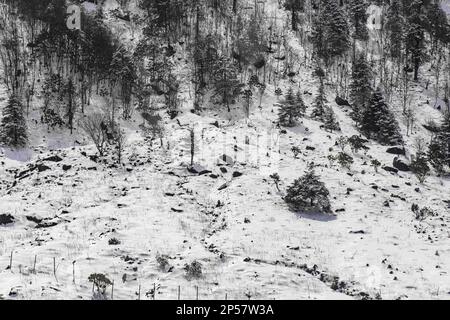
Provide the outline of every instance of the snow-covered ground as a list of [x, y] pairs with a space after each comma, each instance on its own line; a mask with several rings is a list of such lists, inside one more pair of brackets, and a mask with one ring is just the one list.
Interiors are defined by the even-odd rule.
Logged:
[[[368, 154], [354, 154], [355, 162], [350, 171], [331, 164], [326, 156], [339, 150], [335, 143], [337, 137], [358, 134], [347, 110], [334, 104], [335, 94], [328, 87], [327, 96], [343, 129], [343, 133], [329, 133], [320, 128], [321, 124], [306, 117], [300, 125], [282, 132], [273, 125], [277, 118], [275, 87], [268, 86], [260, 109], [254, 104], [247, 122], [238, 104], [233, 108], [231, 116], [223, 110], [206, 111], [201, 117], [190, 113], [188, 104], [178, 121], [165, 119], [167, 149], [161, 149], [157, 142], [152, 148], [138, 131], [139, 118], [124, 124], [128, 136], [123, 168], [114, 168], [94, 157], [96, 150], [78, 129], [72, 137], [66, 130], [47, 132], [29, 118], [31, 137], [30, 148], [20, 151], [0, 150], [0, 213], [14, 216], [14, 223], [0, 226], [0, 299], [92, 299], [92, 285], [87, 278], [94, 273], [103, 273], [114, 282], [114, 299], [152, 299], [156, 287], [156, 299], [178, 299], [195, 299], [198, 290], [200, 299], [351, 299], [371, 298], [394, 299], [450, 299], [450, 207], [450, 181], [432, 176], [422, 186], [411, 173], [390, 173], [380, 168], [378, 174], [370, 165], [371, 159], [378, 159], [383, 165], [391, 166], [394, 156], [385, 152], [387, 148], [370, 141]], [[324, 216], [299, 214], [289, 211], [282, 198], [284, 191], [294, 180], [302, 175], [311, 161], [331, 194], [334, 215]], [[417, 86], [412, 101], [417, 104], [416, 136], [431, 137], [422, 126], [428, 119], [439, 119], [441, 113], [426, 101], [434, 95]], [[294, 80], [304, 93], [309, 115], [318, 86], [311, 68], [303, 66]], [[209, 172], [201, 176], [188, 172], [190, 140], [188, 127], [195, 127], [196, 154], [195, 163]], [[195, 260], [203, 264], [203, 276], [195, 280], [187, 279], [184, 265]], [[414, 204], [432, 209], [437, 214], [422, 221], [417, 221], [410, 207]], [[171, 269], [160, 270], [156, 257], [167, 254]], [[414, 137], [406, 137], [406, 127], [401, 123], [407, 149], [413, 153]], [[302, 49], [296, 38], [290, 35], [289, 42], [293, 51], [301, 54]], [[279, 173], [281, 180], [279, 192], [269, 175]], [[401, 120], [401, 106], [394, 98], [392, 109]], [[295, 145], [303, 152], [297, 160], [290, 151]], [[284, 92], [291, 84], [286, 81], [280, 85]], [[111, 239], [119, 240], [119, 244], [109, 245]], [[111, 286], [106, 293], [111, 297]]]

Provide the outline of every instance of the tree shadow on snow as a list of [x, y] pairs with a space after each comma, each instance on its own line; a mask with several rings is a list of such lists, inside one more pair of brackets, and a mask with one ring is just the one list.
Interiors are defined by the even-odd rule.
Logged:
[[337, 218], [337, 216], [332, 214], [316, 213], [304, 213], [296, 212], [297, 217], [312, 220], [322, 222], [328, 222], [335, 221]]

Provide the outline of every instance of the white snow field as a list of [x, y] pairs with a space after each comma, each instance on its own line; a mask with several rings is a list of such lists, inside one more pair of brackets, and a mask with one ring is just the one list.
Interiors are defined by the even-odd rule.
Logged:
[[[123, 167], [115, 168], [97, 158], [95, 148], [79, 128], [71, 135], [65, 130], [50, 132], [32, 120], [38, 119], [38, 100], [29, 117], [30, 146], [24, 150], [0, 149], [0, 213], [14, 216], [14, 222], [0, 226], [0, 299], [92, 299], [93, 288], [87, 277], [100, 272], [114, 282], [114, 297], [109, 286], [106, 297], [117, 299], [178, 299], [196, 299], [197, 289], [202, 299], [450, 299], [450, 182], [448, 178], [428, 177], [422, 185], [411, 172], [390, 173], [380, 168], [377, 173], [370, 165], [371, 159], [377, 159], [385, 166], [392, 166], [394, 155], [386, 153], [386, 147], [370, 141], [368, 153], [353, 154], [355, 162], [349, 171], [329, 162], [328, 155], [339, 150], [335, 144], [337, 137], [359, 134], [349, 116], [350, 110], [334, 103], [335, 93], [327, 85], [327, 97], [341, 125], [342, 133], [329, 133], [320, 128], [321, 124], [307, 117], [297, 126], [283, 132], [276, 128], [277, 114], [275, 86], [268, 86], [260, 108], [254, 102], [248, 122], [238, 103], [229, 115], [224, 108], [212, 108], [200, 116], [190, 113], [189, 84], [185, 84], [185, 104], [180, 117], [174, 120], [164, 117], [165, 129], [164, 150], [155, 142], [152, 147], [142, 136], [138, 126], [142, 122], [136, 111], [134, 120], [126, 123], [127, 142]], [[316, 164], [316, 171], [331, 193], [333, 215], [300, 214], [290, 211], [282, 198], [287, 187], [305, 172], [310, 162]], [[402, 119], [400, 102], [396, 97], [390, 104], [400, 123], [408, 151], [414, 152], [414, 138], [421, 135], [428, 141], [432, 135], [421, 126], [431, 119], [439, 120], [441, 113], [433, 105], [434, 93], [419, 83], [414, 85], [413, 102], [417, 108], [417, 121], [413, 136], [408, 137]], [[285, 91], [289, 86], [302, 87], [309, 114], [319, 85], [311, 67], [302, 65], [293, 81], [286, 81], [279, 85]], [[200, 175], [189, 172], [190, 144], [189, 127], [195, 127], [196, 151], [195, 164], [208, 172]], [[187, 279], [184, 267], [195, 260], [201, 262], [203, 273], [199, 279]], [[432, 209], [436, 214], [419, 222], [411, 209], [413, 204]], [[294, 54], [303, 55], [303, 48], [294, 35], [289, 34], [288, 41]], [[109, 21], [125, 39], [131, 39], [126, 26], [114, 21]], [[162, 271], [156, 258], [160, 255], [168, 256], [169, 268]], [[279, 192], [270, 176], [277, 172], [281, 179]], [[291, 151], [294, 145], [302, 151], [297, 160]], [[182, 78], [187, 66], [179, 63], [179, 77]], [[183, 61], [183, 50], [178, 50], [175, 60]], [[101, 105], [101, 98], [96, 97], [92, 105]], [[119, 243], [111, 246], [110, 239], [116, 239]], [[107, 6], [114, 7], [114, 1], [107, 1]]]

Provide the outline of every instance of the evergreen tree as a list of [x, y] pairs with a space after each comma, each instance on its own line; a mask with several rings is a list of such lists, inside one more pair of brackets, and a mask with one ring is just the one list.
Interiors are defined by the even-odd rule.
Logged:
[[314, 118], [321, 121], [324, 121], [325, 117], [327, 100], [325, 95], [323, 79], [321, 79], [319, 88], [318, 93], [318, 94], [315, 99], [313, 112], [312, 113], [312, 118]]
[[282, 126], [290, 127], [295, 126], [296, 120], [302, 116], [301, 108], [297, 102], [297, 98], [294, 96], [292, 88], [289, 88], [287, 92], [283, 101], [279, 105], [279, 121]]
[[291, 13], [291, 26], [293, 31], [297, 31], [298, 29], [297, 25], [298, 19], [298, 11], [302, 11], [304, 8], [304, 0], [285, 0], [284, 5], [285, 9]]
[[353, 38], [356, 40], [367, 41], [369, 37], [367, 26], [367, 22], [368, 16], [367, 11], [368, 5], [365, 0], [352, 0], [349, 4], [349, 8], [350, 16], [354, 31], [353, 32]]
[[371, 70], [369, 65], [364, 54], [362, 52], [354, 62], [352, 68], [352, 79], [350, 85], [350, 99], [352, 103], [353, 111], [351, 117], [358, 123], [360, 123], [362, 113], [366, 106], [370, 98], [372, 93], [371, 80]]
[[287, 194], [284, 200], [292, 210], [299, 212], [312, 212], [317, 211], [321, 213], [331, 213], [331, 207], [329, 199], [330, 194], [324, 183], [320, 181], [319, 177], [315, 174], [314, 170], [311, 169], [303, 176], [295, 181], [287, 190]]
[[9, 99], [8, 103], [4, 108], [2, 114], [2, 118], [0, 126], [0, 142], [6, 146], [11, 147], [25, 147], [28, 141], [27, 126], [26, 121], [24, 115], [23, 108], [22, 104], [20, 100], [16, 95], [12, 95]]
[[305, 104], [300, 90], [301, 89], [297, 90], [296, 96], [295, 101], [296, 99], [296, 105], [299, 111], [299, 115], [300, 117], [304, 117], [307, 109], [306, 104]]
[[423, 183], [428, 175], [430, 171], [427, 160], [426, 155], [423, 153], [419, 152], [414, 158], [412, 162], [411, 163], [411, 169], [418, 179], [420, 183]]
[[444, 173], [446, 166], [450, 168], [450, 114], [448, 111], [444, 116], [442, 124], [439, 129], [439, 132], [435, 134], [429, 146], [428, 153], [428, 159], [437, 172], [440, 174]]
[[417, 82], [420, 65], [424, 62], [426, 53], [425, 38], [426, 15], [425, 14], [426, 0], [411, 0], [406, 9], [407, 16], [406, 42], [406, 51], [411, 62], [414, 67], [414, 80]]
[[385, 102], [380, 89], [377, 89], [373, 94], [367, 107], [362, 114], [362, 120], [360, 128], [363, 133], [368, 137], [376, 140], [385, 145], [394, 145], [403, 143], [403, 139], [399, 131], [399, 126], [393, 113], [389, 109]]
[[227, 106], [228, 112], [231, 112], [230, 105], [234, 100], [241, 92], [243, 86], [238, 79], [238, 70], [235, 64], [228, 58], [224, 56], [220, 56], [214, 65], [214, 84], [214, 97], [220, 97], [220, 101]]
[[339, 123], [336, 118], [335, 114], [332, 108], [326, 105], [324, 117], [323, 122], [324, 120], [324, 125], [325, 129], [331, 131], [331, 132], [336, 131], [340, 131], [341, 129]]
[[397, 59], [401, 57], [404, 40], [404, 30], [405, 20], [401, 13], [401, 1], [392, 1], [388, 9], [385, 27], [387, 31], [390, 45], [390, 54], [392, 58], [397, 58]]
[[334, 0], [320, 0], [319, 4], [318, 13], [313, 21], [312, 42], [316, 52], [322, 59], [324, 59], [327, 65], [335, 58], [344, 54], [350, 48], [350, 29], [345, 15], [338, 2]]

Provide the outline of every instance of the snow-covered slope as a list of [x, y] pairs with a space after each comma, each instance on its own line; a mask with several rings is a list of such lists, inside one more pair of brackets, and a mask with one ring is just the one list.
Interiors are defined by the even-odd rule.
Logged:
[[[327, 86], [327, 97], [343, 129], [343, 133], [329, 133], [320, 128], [321, 124], [306, 117], [299, 126], [281, 131], [274, 124], [277, 119], [275, 87], [268, 85], [261, 108], [253, 106], [247, 122], [239, 105], [234, 106], [231, 115], [222, 110], [206, 111], [200, 116], [189, 113], [189, 103], [177, 120], [165, 119], [167, 149], [151, 145], [139, 134], [139, 119], [126, 123], [127, 143], [123, 167], [117, 168], [95, 157], [96, 150], [78, 130], [72, 137], [66, 132], [47, 132], [31, 121], [32, 142], [29, 149], [18, 152], [3, 149], [0, 154], [0, 214], [14, 216], [14, 223], [0, 225], [0, 299], [91, 299], [93, 288], [87, 277], [94, 273], [103, 273], [114, 282], [114, 299], [178, 299], [195, 299], [198, 291], [199, 299], [300, 299], [405, 298], [450, 299], [450, 237], [449, 180], [430, 176], [422, 186], [411, 173], [391, 173], [380, 169], [378, 173], [370, 166], [371, 159], [377, 159], [385, 166], [392, 166], [393, 155], [386, 153], [386, 148], [370, 141], [368, 154], [354, 154], [355, 162], [349, 171], [329, 163], [328, 154], [337, 152], [336, 139], [343, 135], [348, 137], [358, 133], [349, 117], [349, 110], [335, 105], [333, 92]], [[334, 215], [326, 216], [299, 214], [289, 211], [282, 198], [285, 189], [312, 164], [331, 193]], [[439, 119], [441, 113], [425, 102], [434, 95], [416, 86], [413, 99], [418, 107], [415, 134], [429, 139], [430, 135], [421, 125], [428, 119]], [[280, 86], [284, 91], [290, 86], [301, 86], [309, 115], [318, 84], [310, 67], [302, 66], [293, 82], [285, 81]], [[188, 172], [190, 140], [189, 126], [195, 128], [196, 153], [195, 163], [207, 172], [201, 175]], [[203, 265], [203, 275], [198, 279], [187, 279], [184, 266], [196, 260]], [[410, 207], [414, 204], [432, 209], [436, 214], [423, 221], [417, 221]], [[288, 40], [294, 53], [301, 55], [302, 47], [291, 33]], [[156, 258], [166, 254], [171, 267], [162, 271]], [[413, 151], [413, 138], [406, 137], [406, 127], [401, 123], [407, 150]], [[395, 99], [391, 105], [397, 117], [401, 120], [401, 106]], [[270, 176], [277, 172], [281, 178], [279, 193]], [[291, 152], [293, 146], [300, 147], [301, 153], [297, 160]], [[187, 67], [180, 63], [178, 71]], [[111, 297], [111, 286], [106, 293]]]

